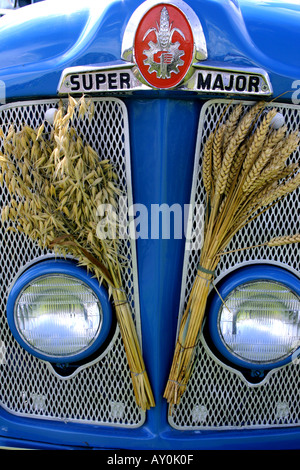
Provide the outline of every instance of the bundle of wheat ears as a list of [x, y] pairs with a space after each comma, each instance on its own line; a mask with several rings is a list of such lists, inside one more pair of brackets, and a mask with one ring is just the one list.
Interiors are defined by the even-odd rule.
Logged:
[[[297, 149], [299, 141], [298, 133], [288, 133], [285, 126], [273, 130], [272, 122], [277, 112], [274, 108], [267, 112], [265, 103], [257, 103], [245, 114], [242, 104], [237, 105], [224, 123], [219, 122], [205, 144], [203, 158], [202, 174], [207, 200], [204, 237], [197, 274], [184, 312], [182, 316], [172, 364], [164, 394], [171, 407], [179, 403], [187, 385], [194, 363], [196, 345], [205, 312], [208, 297], [215, 270], [222, 254], [233, 237], [239, 230], [300, 185], [299, 164], [287, 164], [288, 157]], [[287, 243], [299, 243], [300, 234], [292, 235], [271, 240], [264, 244], [271, 246], [277, 246]]]
[[120, 193], [118, 187], [117, 176], [109, 160], [100, 160], [97, 154], [77, 133], [71, 122], [75, 112], [81, 115], [93, 113], [92, 102], [86, 102], [84, 97], [77, 101], [70, 97], [65, 110], [62, 103], [57, 110], [51, 131], [46, 132], [44, 123], [37, 130], [25, 125], [19, 133], [11, 126], [6, 136], [1, 132], [4, 151], [0, 156], [0, 183], [4, 180], [10, 194], [10, 204], [2, 208], [2, 221], [12, 222], [9, 228], [23, 233], [39, 244], [41, 248], [52, 250], [60, 256], [71, 256], [93, 273], [99, 281], [105, 283], [113, 299], [116, 315], [121, 333], [132, 378], [134, 392], [138, 406], [145, 410], [155, 405], [143, 358], [130, 306], [122, 284], [122, 276], [123, 262], [119, 254], [118, 238], [97, 237], [97, 225], [99, 221], [98, 207], [104, 204], [108, 207], [117, 207], [117, 198]]

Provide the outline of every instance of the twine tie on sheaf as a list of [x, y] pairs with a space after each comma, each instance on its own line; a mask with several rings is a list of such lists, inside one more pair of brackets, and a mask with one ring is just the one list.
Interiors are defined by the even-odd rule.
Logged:
[[[204, 268], [199, 262], [197, 269], [197, 277], [198, 277], [208, 282], [206, 283], [208, 284], [212, 283], [212, 277], [213, 279], [215, 275], [215, 271]], [[210, 276], [209, 278], [203, 277], [203, 275], [201, 275], [200, 276], [199, 271], [202, 273], [206, 274]]]
[[[213, 281], [215, 275], [215, 271], [208, 269], [204, 267], [199, 263], [197, 269], [196, 276], [204, 280], [207, 287], [211, 284], [215, 288]], [[183, 345], [179, 338], [176, 343], [178, 348], [178, 352], [181, 356], [185, 351], [190, 351], [194, 356], [194, 351], [197, 347], [199, 343], [199, 338], [191, 345]], [[175, 385], [176, 388], [183, 387], [187, 385], [183, 382], [169, 378], [167, 381]], [[186, 323], [186, 331], [183, 336], [184, 341], [185, 339], [187, 330], [190, 319], [190, 311], [189, 316]], [[204, 277], [206, 275], [209, 277]]]
[[[214, 278], [215, 273], [216, 272], [205, 268], [199, 264], [198, 264], [196, 276], [204, 280], [204, 282], [205, 280], [207, 285], [211, 284], [214, 286], [212, 279]], [[198, 341], [194, 344], [189, 346], [185, 346], [181, 343], [179, 339], [177, 339], [177, 343], [181, 351], [187, 350], [189, 349], [193, 349], [198, 345]], [[210, 277], [208, 278], [204, 277], [198, 273], [200, 272], [206, 274]], [[186, 330], [189, 322], [189, 318], [186, 323]], [[184, 336], [185, 337], [186, 336], [186, 332]], [[190, 317], [190, 313], [189, 311], [189, 315]]]
[[130, 302], [127, 297], [126, 292], [124, 288], [116, 287], [111, 287], [111, 288], [113, 292], [116, 291], [124, 294], [125, 298], [123, 301], [123, 299], [120, 301], [119, 302], [114, 299], [112, 300], [112, 304], [115, 306], [119, 306], [127, 304], [131, 303]]
[[132, 375], [136, 377], [142, 375], [147, 371], [144, 370], [140, 372], [132, 372]]
[[[215, 274], [215, 270], [210, 270], [205, 268], [199, 264], [197, 270], [196, 276], [201, 278], [201, 279], [205, 280], [207, 285], [211, 284], [213, 288], [214, 289], [221, 300], [223, 305], [226, 306], [226, 305], [217, 288], [214, 283]], [[190, 349], [193, 349], [197, 347], [199, 343], [199, 340], [196, 341], [196, 343], [190, 346], [183, 346], [177, 338], [177, 343], [182, 351]], [[211, 277], [208, 278], [202, 277], [199, 273], [199, 271]]]
[[[202, 266], [200, 265], [202, 264], [198, 264], [198, 266], [197, 270], [202, 272], [211, 276], [214, 276], [215, 274], [215, 270], [211, 270], [207, 269]], [[198, 273], [197, 274], [198, 276]]]
[[120, 302], [113, 301], [113, 303], [115, 306], [119, 306], [124, 305], [129, 303], [129, 301], [127, 300]]

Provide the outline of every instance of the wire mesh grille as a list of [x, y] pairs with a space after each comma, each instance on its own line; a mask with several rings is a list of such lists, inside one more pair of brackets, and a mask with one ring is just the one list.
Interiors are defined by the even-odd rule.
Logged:
[[258, 386], [251, 385], [235, 370], [225, 366], [210, 352], [202, 336], [197, 352], [198, 361], [194, 372], [179, 405], [175, 407], [170, 418], [170, 424], [177, 429], [212, 429], [217, 430], [250, 428], [248, 429], [293, 426], [300, 426], [300, 382], [299, 378], [300, 364], [296, 361], [285, 367], [275, 370], [269, 374], [265, 381]]
[[[299, 365], [297, 361], [287, 366], [270, 373], [264, 381], [254, 386], [245, 380], [238, 371], [226, 366], [213, 355], [206, 344], [203, 336], [201, 336], [197, 352], [197, 357], [193, 373], [184, 395], [179, 405], [175, 406], [169, 420], [170, 425], [179, 429], [198, 429], [261, 428], [273, 426], [293, 426], [300, 425], [299, 387]], [[180, 309], [180, 316], [184, 309], [195, 278], [201, 250], [201, 212], [197, 207], [205, 204], [205, 192], [201, 175], [203, 148], [210, 133], [215, 127], [219, 120], [225, 121], [235, 103], [224, 100], [213, 100], [204, 105], [200, 116], [191, 203], [195, 207], [192, 219], [193, 244], [187, 247], [184, 262]], [[230, 251], [242, 248], [260, 245], [273, 237], [300, 232], [299, 205], [299, 191], [295, 191], [238, 233], [232, 240], [227, 250]], [[249, 264], [267, 262], [282, 265], [295, 272], [299, 273], [299, 249], [297, 244], [278, 247], [259, 247], [235, 252], [223, 256], [216, 271], [216, 282], [227, 273], [239, 266]], [[272, 104], [283, 114], [288, 131], [299, 131], [300, 113], [299, 107], [282, 104]], [[299, 150], [290, 157], [290, 162], [299, 160]], [[244, 103], [244, 113], [249, 109], [250, 103]]]
[[[143, 424], [145, 417], [143, 412], [136, 406], [129, 370], [121, 336], [117, 328], [111, 343], [98, 359], [79, 368], [70, 377], [63, 377], [57, 373], [51, 365], [32, 356], [20, 347], [10, 332], [6, 319], [6, 306], [8, 291], [15, 277], [26, 265], [39, 258], [51, 256], [51, 253], [43, 252], [25, 236], [19, 233], [7, 232], [5, 224], [0, 226], [0, 265], [1, 273], [0, 322], [0, 403], [6, 410], [21, 416], [104, 425], [111, 425], [125, 427], [136, 427]], [[123, 103], [116, 99], [94, 99], [95, 113], [92, 119], [75, 117], [73, 124], [80, 136], [98, 152], [100, 159], [110, 159], [114, 165], [119, 178], [120, 187], [130, 203], [131, 199], [130, 161], [128, 135], [128, 123], [126, 109]], [[4, 106], [0, 109], [1, 126], [6, 134], [12, 122], [18, 131], [24, 123], [37, 129], [42, 123], [47, 109], [57, 107], [58, 100], [48, 100], [43, 102], [21, 103]], [[134, 315], [139, 335], [140, 325], [135, 246], [124, 238], [121, 248], [121, 253], [128, 261], [128, 265], [123, 271], [123, 283]], [[2, 207], [9, 202], [8, 192], [4, 184], [0, 189], [0, 201]], [[122, 199], [123, 204], [120, 208], [122, 221], [127, 217], [126, 203]]]

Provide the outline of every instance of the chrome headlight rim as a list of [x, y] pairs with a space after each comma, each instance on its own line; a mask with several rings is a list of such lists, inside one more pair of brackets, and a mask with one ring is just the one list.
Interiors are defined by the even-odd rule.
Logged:
[[[32, 355], [42, 360], [55, 364], [65, 364], [79, 362], [88, 358], [98, 351], [106, 340], [111, 330], [112, 324], [112, 309], [106, 289], [88, 272], [83, 268], [68, 260], [48, 260], [41, 261], [30, 267], [17, 278], [10, 290], [7, 302], [7, 321], [12, 334], [21, 347]], [[74, 278], [78, 281], [86, 285], [93, 293], [100, 303], [102, 312], [101, 325], [91, 344], [81, 351], [70, 354], [56, 356], [35, 349], [21, 334], [15, 320], [15, 314], [17, 302], [20, 296], [33, 281], [55, 275]]]
[[233, 365], [242, 369], [267, 371], [281, 367], [290, 363], [294, 357], [298, 357], [300, 350], [300, 346], [295, 348], [290, 354], [283, 358], [269, 362], [256, 362], [244, 359], [236, 355], [227, 348], [221, 336], [218, 325], [219, 312], [223, 306], [223, 302], [237, 287], [254, 282], [270, 282], [280, 284], [288, 288], [300, 299], [300, 282], [298, 277], [283, 267], [265, 264], [259, 264], [242, 267], [230, 273], [217, 285], [218, 293], [214, 292], [209, 306], [208, 319], [208, 327], [209, 335], [214, 345], [223, 358]]

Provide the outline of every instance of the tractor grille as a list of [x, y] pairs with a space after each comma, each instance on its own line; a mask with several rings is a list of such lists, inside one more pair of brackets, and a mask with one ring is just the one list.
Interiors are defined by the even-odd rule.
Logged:
[[[1, 280], [0, 317], [0, 405], [11, 413], [20, 416], [64, 421], [81, 422], [100, 425], [110, 425], [124, 427], [137, 427], [142, 425], [145, 418], [144, 414], [136, 405], [124, 348], [118, 327], [109, 345], [100, 357], [74, 371], [72, 375], [66, 377], [58, 374], [51, 365], [32, 356], [21, 348], [11, 335], [6, 319], [6, 305], [8, 293], [11, 284], [22, 269], [38, 259], [51, 257], [51, 253], [42, 252], [39, 248], [23, 235], [5, 231], [6, 227], [1, 224], [0, 233], [0, 258]], [[93, 120], [74, 118], [74, 126], [78, 132], [98, 153], [101, 159], [109, 159], [114, 163], [119, 179], [120, 188], [131, 203], [131, 179], [127, 111], [121, 100], [113, 99], [94, 99], [95, 111]], [[13, 104], [0, 107], [1, 126], [6, 134], [12, 122], [18, 131], [24, 123], [36, 128], [42, 124], [46, 110], [58, 106], [58, 100], [48, 100]], [[121, 254], [129, 260], [127, 268], [123, 272], [123, 284], [131, 304], [139, 335], [140, 329], [139, 306], [135, 246], [124, 239]], [[7, 189], [3, 185], [0, 189], [1, 207], [9, 202]], [[122, 207], [120, 217], [127, 217], [126, 207]]]
[[[207, 345], [202, 334], [198, 348], [196, 362], [193, 373], [185, 393], [179, 405], [174, 408], [169, 420], [170, 425], [178, 429], [231, 429], [300, 426], [299, 381], [300, 364], [296, 361], [279, 369], [271, 371], [265, 379], [258, 384], [249, 383], [239, 371], [229, 367], [216, 358]], [[300, 232], [299, 205], [299, 191], [291, 194], [238, 233], [228, 247], [228, 251], [262, 244], [273, 237]], [[229, 272], [241, 266], [257, 263], [273, 263], [283, 266], [295, 273], [299, 273], [299, 246], [290, 244], [280, 247], [259, 247], [228, 254], [222, 257], [217, 269], [215, 284]], [[205, 204], [205, 193], [201, 176], [203, 147], [209, 135], [219, 120], [225, 120], [232, 109], [233, 103], [225, 100], [213, 100], [204, 105], [200, 116], [191, 201], [195, 205]], [[192, 247], [187, 247], [184, 263], [180, 309], [180, 316], [184, 310], [195, 277], [200, 256], [201, 238], [199, 230], [201, 215], [198, 210], [194, 210], [192, 221], [192, 230], [195, 231], [198, 244], [194, 243]], [[299, 107], [288, 105], [276, 105], [276, 109], [284, 115], [288, 131], [299, 131], [300, 112]], [[299, 161], [298, 151], [291, 156], [291, 161]], [[244, 103], [245, 112], [249, 107], [249, 103]]]

